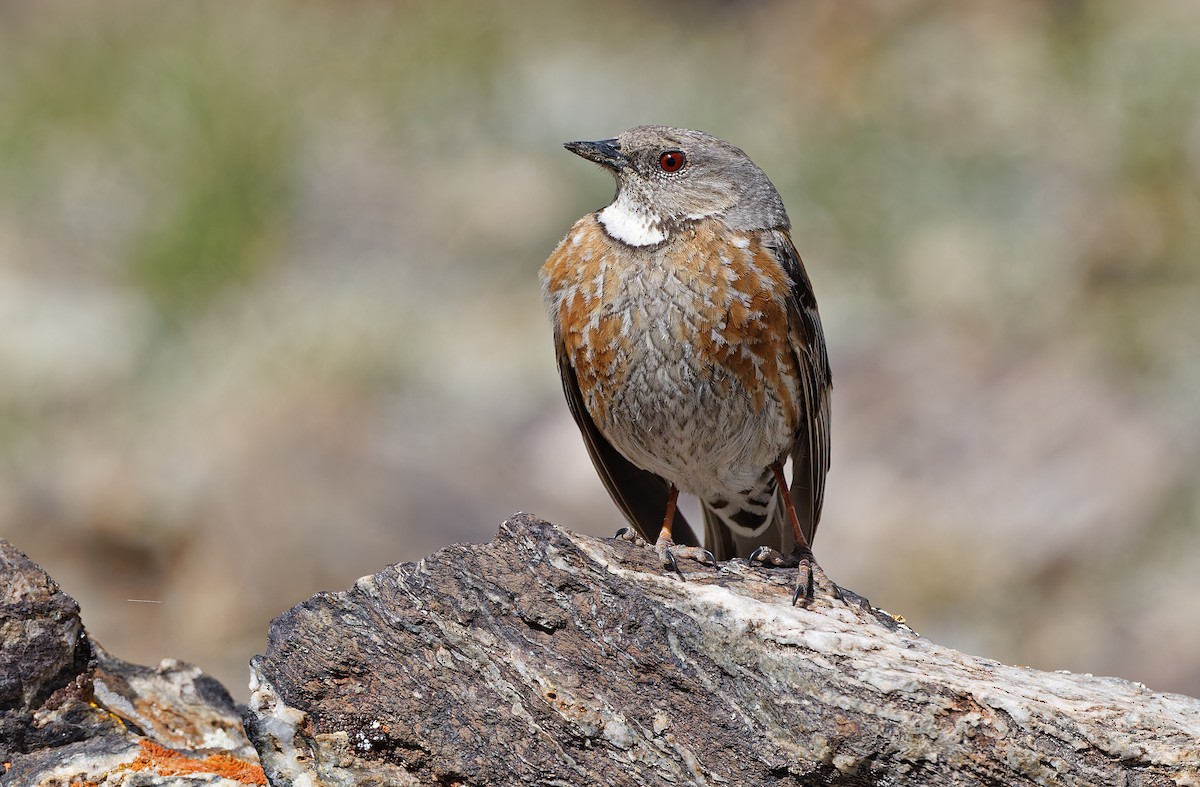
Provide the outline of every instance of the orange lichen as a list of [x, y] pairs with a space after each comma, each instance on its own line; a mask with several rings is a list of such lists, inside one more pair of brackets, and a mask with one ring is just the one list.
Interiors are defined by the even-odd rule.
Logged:
[[202, 758], [193, 758], [148, 740], [140, 740], [139, 744], [143, 750], [127, 768], [136, 771], [148, 771], [163, 776], [183, 776], [202, 773], [215, 775], [245, 784], [266, 785], [267, 781], [261, 766], [247, 762], [227, 754], [213, 754]]

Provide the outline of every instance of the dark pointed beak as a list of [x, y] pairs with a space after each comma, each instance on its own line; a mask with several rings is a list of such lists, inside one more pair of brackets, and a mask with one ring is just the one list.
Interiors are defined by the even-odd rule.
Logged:
[[582, 157], [614, 171], [622, 168], [628, 164], [629, 160], [621, 153], [618, 141], [614, 138], [600, 141], [578, 141], [563, 143], [566, 149]]

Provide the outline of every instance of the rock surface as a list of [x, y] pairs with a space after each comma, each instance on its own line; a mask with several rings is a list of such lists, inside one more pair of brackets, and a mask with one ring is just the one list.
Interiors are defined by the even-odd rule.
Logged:
[[253, 661], [253, 695], [245, 723], [272, 784], [611, 785], [897, 785], [924, 784], [1200, 785], [1200, 699], [1157, 693], [1123, 680], [1009, 667], [937, 646], [883, 612], [847, 605], [826, 593], [807, 609], [790, 606], [790, 574], [731, 561], [716, 569], [686, 566], [686, 582], [659, 569], [649, 549], [571, 534], [532, 516], [517, 514], [490, 544], [450, 546], [417, 563], [392, 566], [340, 593], [319, 594], [273, 621], [267, 653]]
[[6, 787], [45, 785], [119, 786], [266, 784], [265, 776], [242, 729], [238, 711], [225, 688], [193, 666], [168, 659], [153, 669], [115, 659], [87, 637], [76, 602], [34, 563], [5, 540], [0, 542], [0, 781]]

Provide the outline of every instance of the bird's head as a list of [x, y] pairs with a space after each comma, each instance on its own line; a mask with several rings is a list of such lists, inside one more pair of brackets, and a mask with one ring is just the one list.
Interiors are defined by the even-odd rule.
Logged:
[[715, 136], [700, 131], [647, 124], [630, 129], [613, 139], [564, 143], [567, 149], [608, 169], [616, 179], [617, 191], [612, 204], [600, 212], [600, 219], [611, 235], [632, 246], [658, 244], [690, 222], [718, 216], [733, 230], [788, 229], [789, 221], [779, 194], [762, 170], [740, 149]]

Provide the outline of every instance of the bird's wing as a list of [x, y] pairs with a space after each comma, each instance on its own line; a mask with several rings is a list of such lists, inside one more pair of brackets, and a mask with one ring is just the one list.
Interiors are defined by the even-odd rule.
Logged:
[[811, 546], [822, 510], [826, 474], [830, 466], [831, 376], [825, 339], [812, 286], [802, 262], [787, 232], [783, 230], [774, 230], [770, 242], [791, 281], [789, 304], [789, 342], [796, 359], [800, 380], [799, 391], [806, 416], [799, 425], [791, 455], [793, 465], [790, 493], [799, 518], [802, 532]]
[[[670, 485], [666, 480], [655, 474], [637, 467], [616, 450], [601, 433], [586, 408], [576, 375], [557, 329], [555, 333], [556, 355], [565, 396], [571, 413], [581, 432], [590, 457], [605, 487], [626, 518], [647, 541], [653, 543], [658, 537], [665, 513]], [[671, 536], [676, 544], [698, 546], [699, 541], [683, 514], [676, 510]]]

